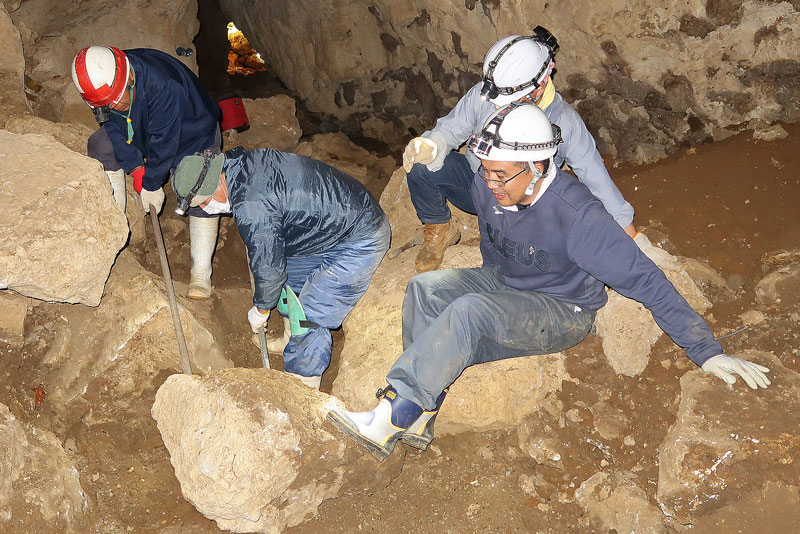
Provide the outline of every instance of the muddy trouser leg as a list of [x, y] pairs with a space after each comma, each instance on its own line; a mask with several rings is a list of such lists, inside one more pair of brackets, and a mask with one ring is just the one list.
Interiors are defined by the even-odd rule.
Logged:
[[87, 154], [88, 156], [101, 162], [105, 171], [114, 171], [122, 169], [116, 158], [111, 141], [104, 128], [100, 127], [88, 138], [87, 145]]
[[493, 267], [430, 272], [414, 277], [409, 284], [403, 306], [404, 338], [405, 349], [388, 373], [387, 380], [396, 390], [399, 396], [430, 410], [434, 409], [437, 397], [468, 367], [475, 364], [528, 355], [556, 353], [580, 342], [590, 330], [595, 314], [533, 291], [514, 290], [504, 285]]
[[319, 376], [328, 368], [331, 356], [331, 339], [330, 329], [339, 327], [347, 315], [366, 291], [373, 275], [388, 249], [390, 238], [389, 222], [385, 220], [370, 236], [348, 240], [323, 253], [312, 256], [287, 258], [288, 283], [298, 296], [308, 321], [320, 325], [299, 336], [292, 335], [283, 353], [285, 371], [304, 376]]
[[410, 195], [420, 221], [424, 223], [442, 224], [450, 220], [451, 214], [446, 201], [448, 200], [460, 209], [471, 214], [476, 214], [470, 191], [474, 175], [465, 156], [456, 152], [452, 152], [445, 158], [443, 166], [440, 170], [434, 172], [429, 170], [425, 165], [415, 164], [407, 175]]
[[127, 202], [126, 191], [126, 182], [125, 173], [116, 159], [112, 144], [104, 128], [100, 128], [89, 137], [87, 144], [87, 154], [94, 159], [100, 161], [108, 178], [111, 185], [115, 202], [125, 211]]

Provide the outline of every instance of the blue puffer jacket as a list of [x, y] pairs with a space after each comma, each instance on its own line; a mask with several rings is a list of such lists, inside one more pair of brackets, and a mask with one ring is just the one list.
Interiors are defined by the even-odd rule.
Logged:
[[308, 256], [328, 250], [342, 242], [372, 236], [385, 220], [385, 215], [378, 203], [361, 183], [345, 173], [312, 158], [270, 149], [245, 150], [240, 146], [226, 152], [226, 160], [223, 168], [233, 214], [241, 236], [248, 250], [250, 268], [254, 276], [256, 287], [253, 303], [261, 309], [272, 309], [277, 302], [282, 286], [287, 282], [286, 257]]
[[183, 157], [205, 149], [212, 145], [216, 136], [221, 113], [219, 106], [202, 87], [198, 78], [180, 61], [161, 51], [150, 49], [124, 50], [135, 73], [135, 100], [132, 107], [130, 117], [134, 133], [131, 144], [127, 144], [128, 136], [125, 116], [112, 111], [109, 121], [103, 125], [112, 143], [117, 161], [127, 173], [144, 163], [145, 169], [142, 188], [153, 191], [161, 188], [168, 178], [169, 173]]

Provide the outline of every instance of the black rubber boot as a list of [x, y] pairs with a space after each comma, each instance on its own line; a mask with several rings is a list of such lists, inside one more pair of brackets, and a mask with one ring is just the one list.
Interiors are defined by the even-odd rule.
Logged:
[[446, 388], [437, 399], [435, 408], [431, 411], [424, 411], [412, 425], [405, 431], [401, 437], [404, 444], [408, 445], [421, 450], [426, 450], [434, 436], [434, 424], [436, 417], [449, 389], [450, 388]]

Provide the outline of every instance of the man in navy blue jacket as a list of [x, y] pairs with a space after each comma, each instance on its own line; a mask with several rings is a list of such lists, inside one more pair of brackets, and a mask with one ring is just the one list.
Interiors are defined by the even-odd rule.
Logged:
[[588, 187], [622, 228], [632, 237], [637, 233], [633, 223], [634, 209], [624, 198], [612, 180], [596, 147], [595, 140], [578, 114], [556, 90], [552, 76], [558, 44], [554, 36], [544, 28], [538, 26], [530, 36], [514, 35], [505, 37], [494, 44], [485, 55], [482, 80], [471, 88], [447, 115], [438, 119], [435, 127], [410, 141], [403, 154], [404, 167], [407, 173], [409, 191], [419, 219], [424, 225], [424, 242], [417, 256], [416, 266], [419, 273], [435, 269], [441, 264], [445, 249], [457, 241], [460, 235], [455, 225], [450, 223], [450, 210], [446, 201], [469, 213], [476, 213], [470, 192], [474, 174], [480, 166], [480, 159], [473, 153], [460, 154], [456, 150], [474, 134], [479, 133], [487, 118], [500, 107], [516, 101], [533, 103], [542, 109], [550, 120], [561, 127], [563, 141], [554, 160], [557, 165], [568, 164], [578, 179]]
[[704, 370], [733, 384], [737, 373], [752, 388], [767, 387], [766, 367], [725, 355], [703, 319], [687, 303], [662, 272], [636, 245], [586, 186], [561, 171], [552, 159], [561, 140], [560, 129], [549, 121], [545, 113], [533, 104], [512, 103], [490, 116], [481, 133], [472, 137], [467, 147], [481, 159], [482, 167], [474, 176], [471, 193], [478, 215], [484, 264], [481, 268], [437, 271], [417, 275], [409, 283], [403, 305], [403, 351], [387, 375], [388, 384], [376, 408], [368, 412], [349, 412], [335, 409], [328, 415], [332, 422], [380, 459], [386, 458], [399, 438], [423, 450], [431, 442], [433, 421], [445, 396], [446, 388], [470, 365], [507, 358], [559, 352], [579, 343], [591, 329], [596, 311], [606, 303], [605, 284], [648, 307], [660, 327]]
[[[345, 173], [315, 159], [269, 149], [248, 150], [238, 147], [221, 154], [191, 155], [182, 160], [173, 176], [173, 188], [180, 201], [213, 214], [232, 212], [240, 234], [247, 248], [250, 267], [255, 283], [253, 306], [247, 314], [253, 332], [266, 324], [270, 310], [276, 306], [282, 290], [287, 284], [298, 297], [307, 326], [293, 329], [283, 352], [285, 370], [310, 387], [319, 388], [321, 377], [331, 360], [331, 329], [339, 326], [367, 289], [371, 278], [388, 249], [390, 238], [389, 224], [380, 206], [363, 185]], [[289, 329], [288, 320], [284, 316], [284, 331]]]
[[[152, 206], [159, 212], [164, 202], [163, 186], [182, 157], [204, 150], [220, 152], [221, 140], [219, 125], [220, 107], [202, 87], [198, 78], [180, 61], [161, 51], [149, 49], [120, 50], [114, 47], [93, 46], [82, 49], [76, 56], [72, 66], [73, 83], [92, 110], [102, 127], [88, 139], [88, 154], [102, 163], [112, 185], [115, 200], [125, 210], [125, 173], [132, 175], [134, 188], [140, 195], [145, 212]], [[189, 212], [192, 270], [188, 297], [199, 299], [209, 298], [211, 291], [211, 261], [215, 247], [219, 220], [195, 209]]]

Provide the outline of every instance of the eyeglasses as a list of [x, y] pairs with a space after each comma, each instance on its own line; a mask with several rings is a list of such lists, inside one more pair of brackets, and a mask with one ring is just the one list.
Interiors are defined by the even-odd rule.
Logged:
[[[508, 183], [514, 179], [521, 174], [529, 170], [527, 164], [524, 168], [510, 178], [503, 180], [494, 180], [488, 179], [482, 176], [481, 175], [481, 179], [488, 185], [493, 185], [497, 187], [504, 187]], [[492, 171], [488, 171], [484, 168], [484, 173], [489, 172], [494, 172]]]

